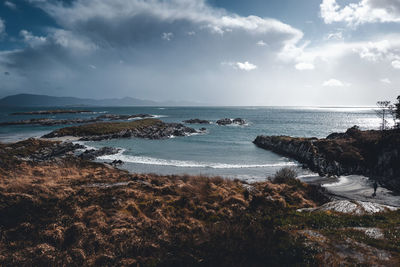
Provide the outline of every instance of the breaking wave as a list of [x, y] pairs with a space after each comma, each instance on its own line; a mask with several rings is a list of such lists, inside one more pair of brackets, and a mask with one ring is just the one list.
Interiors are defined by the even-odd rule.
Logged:
[[107, 155], [99, 157], [98, 159], [103, 160], [109, 160], [111, 161], [116, 160], [120, 160], [124, 162], [131, 163], [152, 165], [167, 166], [181, 167], [188, 168], [201, 168], [224, 169], [233, 169], [252, 168], [275, 167], [293, 166], [297, 166], [297, 164], [293, 162], [288, 162], [264, 164], [239, 164], [217, 163], [211, 163], [190, 161], [172, 160], [161, 159], [149, 157], [141, 156], [137, 156], [125, 155], [120, 152], [120, 153], [112, 155]]

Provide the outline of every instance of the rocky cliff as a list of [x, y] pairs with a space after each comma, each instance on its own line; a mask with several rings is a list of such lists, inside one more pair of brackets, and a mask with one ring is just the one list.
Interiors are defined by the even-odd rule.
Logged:
[[371, 131], [361, 131], [356, 127], [352, 127], [344, 133], [333, 133], [324, 139], [310, 138], [300, 138], [285, 136], [258, 136], [253, 142], [257, 146], [295, 159], [312, 170], [317, 172], [321, 175], [345, 175], [356, 174], [365, 175], [379, 181], [394, 190], [400, 191], [400, 130], [389, 130], [384, 132], [369, 130]]

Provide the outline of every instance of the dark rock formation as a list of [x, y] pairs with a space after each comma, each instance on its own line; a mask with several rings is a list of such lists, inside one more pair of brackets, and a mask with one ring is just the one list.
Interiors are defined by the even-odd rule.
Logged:
[[125, 120], [137, 118], [151, 118], [155, 116], [148, 114], [143, 114], [125, 115], [107, 114], [103, 114], [105, 115], [98, 116], [97, 119], [102, 120], [104, 119], [109, 120]]
[[3, 122], [0, 123], [0, 126], [21, 125], [32, 125], [51, 126], [58, 125], [77, 124], [90, 123], [103, 121], [127, 120], [137, 118], [150, 118], [154, 115], [146, 114], [122, 115], [109, 114], [105, 114], [95, 118], [83, 119], [79, 118], [73, 119], [60, 119], [38, 118], [23, 120], [19, 121]]
[[346, 131], [346, 133], [337, 133], [329, 135], [329, 138], [324, 139], [310, 138], [297, 138], [285, 136], [259, 136], [252, 142], [258, 146], [295, 159], [312, 170], [317, 172], [321, 175], [343, 175], [358, 174], [367, 176], [380, 181], [393, 190], [400, 191], [400, 132], [396, 130], [382, 132], [378, 131], [362, 131], [353, 127]]
[[66, 136], [72, 136], [81, 137], [80, 140], [89, 141], [96, 141], [110, 139], [135, 137], [153, 139], [161, 139], [168, 138], [172, 136], [185, 136], [198, 132], [194, 129], [178, 123], [165, 123], [159, 120], [153, 119], [145, 119], [143, 120], [139, 120], [128, 122], [104, 122], [63, 128], [52, 132], [42, 137], [45, 138], [50, 138]]
[[44, 111], [40, 111], [22, 112], [17, 112], [9, 114], [11, 115], [46, 115], [63, 114], [74, 114], [85, 113], [89, 113], [93, 111], [85, 110], [46, 110]]
[[32, 125], [51, 126], [58, 125], [75, 124], [90, 123], [99, 121], [100, 120], [95, 118], [89, 119], [63, 119], [59, 120], [44, 118], [41, 118], [37, 119], [31, 119], [18, 121], [6, 122], [1, 122], [0, 125], [1, 126], [24, 125]]
[[185, 120], [182, 122], [189, 124], [210, 124], [210, 121], [206, 120], [198, 119], [188, 119], [190, 120]]
[[98, 157], [105, 155], [110, 155], [117, 154], [120, 150], [121, 149], [110, 147], [103, 147], [97, 150], [95, 149], [86, 150], [78, 156], [81, 158], [85, 160], [93, 160], [97, 158]]
[[233, 118], [233, 123], [236, 124], [242, 125], [246, 124], [246, 121], [244, 119], [240, 118], [235, 118], [234, 120]]
[[240, 118], [231, 119], [229, 118], [223, 118], [225, 119], [221, 119], [216, 122], [219, 125], [228, 125], [235, 124], [242, 125], [246, 124], [246, 121], [244, 119]]

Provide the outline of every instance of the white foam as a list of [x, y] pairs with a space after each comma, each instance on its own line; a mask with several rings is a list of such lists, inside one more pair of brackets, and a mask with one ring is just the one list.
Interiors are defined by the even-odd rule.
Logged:
[[152, 113], [152, 118], [162, 118], [169, 117], [166, 115], [156, 115], [158, 114], [154, 115]]
[[124, 162], [140, 164], [167, 166], [181, 167], [188, 168], [201, 168], [224, 169], [232, 169], [253, 168], [274, 167], [293, 166], [297, 166], [297, 164], [293, 162], [288, 162], [268, 164], [239, 164], [217, 163], [210, 163], [190, 161], [160, 159], [156, 158], [142, 156], [138, 156], [124, 155], [122, 150], [118, 154], [110, 155], [105, 155], [97, 158], [100, 160], [108, 160], [112, 161], [116, 160], [120, 160]]
[[349, 183], [349, 180], [347, 176], [341, 176], [340, 178], [339, 176], [339, 181], [334, 183], [323, 184], [322, 186], [325, 187], [335, 187], [342, 186]]

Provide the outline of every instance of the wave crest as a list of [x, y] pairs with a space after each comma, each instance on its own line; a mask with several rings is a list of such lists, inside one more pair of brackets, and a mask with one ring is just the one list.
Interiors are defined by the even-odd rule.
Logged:
[[161, 159], [149, 157], [125, 155], [121, 153], [117, 153], [119, 154], [101, 156], [97, 159], [104, 160], [109, 160], [111, 161], [116, 160], [120, 160], [124, 162], [140, 164], [167, 166], [181, 167], [188, 168], [201, 168], [224, 169], [233, 169], [252, 168], [275, 167], [293, 166], [297, 166], [297, 164], [293, 162], [274, 163], [266, 164], [239, 164], [217, 163], [211, 163], [190, 161], [172, 160]]

